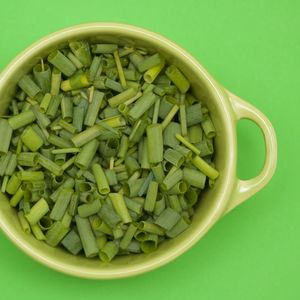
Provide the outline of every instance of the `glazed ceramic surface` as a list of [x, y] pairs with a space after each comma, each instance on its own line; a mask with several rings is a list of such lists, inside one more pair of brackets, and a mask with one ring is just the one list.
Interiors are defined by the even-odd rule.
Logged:
[[[189, 54], [179, 46], [167, 39], [155, 33], [136, 27], [124, 24], [112, 23], [90, 23], [76, 26], [59, 31], [46, 37], [34, 44], [24, 51], [9, 64], [0, 76], [0, 114], [5, 111], [16, 89], [16, 84], [21, 77], [30, 70], [42, 57], [46, 57], [52, 50], [61, 48], [67, 45], [68, 41], [84, 39], [92, 43], [103, 42], [146, 47], [151, 50], [162, 53], [170, 63], [176, 64], [184, 73], [191, 83], [193, 93], [207, 105], [216, 128], [217, 134], [215, 141], [215, 162], [220, 175], [213, 189], [207, 191], [201, 195], [201, 200], [196, 209], [191, 226], [186, 231], [176, 238], [165, 242], [154, 253], [118, 257], [110, 263], [105, 264], [96, 259], [89, 259], [79, 256], [74, 256], [59, 248], [53, 248], [29, 235], [23, 232], [18, 221], [15, 210], [10, 207], [7, 201], [0, 201], [0, 227], [13, 242], [26, 253], [38, 261], [56, 270], [75, 276], [98, 279], [106, 279], [133, 276], [153, 269], [163, 265], [179, 256], [193, 245], [227, 212], [250, 197], [261, 189], [268, 183], [275, 171], [277, 158], [277, 148], [275, 132], [269, 120], [259, 111], [248, 103], [226, 90], [212, 78], [206, 70]], [[260, 174], [255, 178], [244, 181], [238, 179], [236, 174], [237, 152], [236, 123], [243, 118], [251, 120], [261, 128], [264, 136], [266, 153], [264, 166]]]

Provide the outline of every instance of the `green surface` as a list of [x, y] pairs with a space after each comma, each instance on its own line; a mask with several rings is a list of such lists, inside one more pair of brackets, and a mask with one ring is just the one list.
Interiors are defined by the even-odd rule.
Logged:
[[[1, 42], [0, 70], [17, 54], [36, 40], [49, 33], [65, 27], [83, 22], [100, 21], [114, 21], [131, 23], [163, 34], [191, 52], [209, 71], [224, 86], [260, 109], [269, 117], [277, 132], [279, 147], [279, 157], [277, 173], [267, 187], [225, 217], [194, 247], [175, 261], [160, 269], [134, 278], [110, 281], [92, 281], [74, 278], [50, 270], [34, 261], [21, 252], [1, 233], [0, 238], [0, 277], [1, 299], [79, 299], [97, 298], [102, 299], [177, 299], [300, 299], [300, 241], [299, 237], [300, 219], [300, 203], [298, 193], [299, 182], [298, 177], [300, 145], [299, 139], [300, 79], [300, 37], [300, 5], [299, 1], [260, 0], [244, 1], [233, 0], [225, 1], [116, 1], [34, 1], [3, 1], [0, 12]], [[263, 142], [258, 128], [246, 121], [238, 125], [239, 147], [239, 162], [238, 173], [243, 178], [251, 177], [258, 173], [263, 161]]]

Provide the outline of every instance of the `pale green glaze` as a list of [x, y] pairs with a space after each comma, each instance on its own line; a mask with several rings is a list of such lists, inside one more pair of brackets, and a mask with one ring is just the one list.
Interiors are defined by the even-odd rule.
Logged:
[[[52, 268], [75, 276], [98, 279], [120, 278], [139, 274], [161, 266], [174, 259], [192, 246], [227, 212], [251, 196], [265, 186], [271, 178], [275, 171], [277, 158], [277, 148], [275, 132], [270, 122], [262, 113], [252, 106], [226, 90], [216, 82], [198, 62], [184, 50], [169, 40], [159, 35], [143, 29], [123, 24], [111, 23], [94, 23], [80, 25], [68, 28], [48, 36], [34, 44], [19, 55], [2, 73], [0, 79], [0, 94], [1, 104], [0, 113], [6, 108], [11, 96], [14, 92], [17, 81], [37, 63], [41, 57], [45, 57], [51, 50], [64, 46], [71, 39], [86, 39], [92, 42], [98, 41], [122, 44], [130, 44], [147, 47], [164, 54], [170, 62], [174, 63], [183, 71], [190, 81], [194, 92], [208, 106], [217, 131], [216, 144], [216, 166], [220, 172], [220, 176], [213, 189], [206, 192], [203, 196], [194, 216], [192, 224], [185, 232], [175, 239], [164, 243], [154, 253], [120, 257], [108, 264], [103, 264], [98, 259], [93, 260], [74, 256], [59, 248], [52, 248], [30, 236], [26, 235], [22, 230], [17, 219], [15, 210], [5, 201], [0, 201], [0, 227], [11, 240], [26, 253], [38, 261]], [[260, 175], [251, 180], [243, 181], [238, 179], [236, 175], [237, 152], [236, 145], [236, 124], [241, 118], [246, 118], [255, 122], [263, 131], [266, 147], [266, 157], [264, 167]]]

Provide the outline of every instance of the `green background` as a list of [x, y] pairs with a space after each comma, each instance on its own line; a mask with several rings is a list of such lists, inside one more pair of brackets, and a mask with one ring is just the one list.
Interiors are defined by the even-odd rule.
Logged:
[[[161, 33], [185, 48], [197, 58], [221, 84], [256, 106], [268, 116], [276, 129], [279, 146], [279, 156], [277, 172], [268, 186], [225, 217], [194, 247], [175, 261], [155, 271], [133, 278], [111, 281], [91, 281], [67, 276], [48, 269], [29, 258], [15, 246], [0, 232], [0, 299], [7, 299], [95, 299], [175, 299], [300, 299], [300, 247], [299, 230], [300, 226], [299, 171], [299, 156], [300, 68], [300, 1], [261, 0], [243, 1], [239, 0], [219, 1], [164, 0], [138, 1], [99, 1], [94, 0], [84, 1], [37, 1], [27, 0], [23, 1], [2, 1], [0, 13], [0, 69], [4, 68], [19, 52], [41, 37], [64, 27], [84, 22], [111, 21], [131, 23]], [[244, 121], [238, 125], [239, 160], [238, 173], [241, 178], [249, 178], [257, 175], [263, 163], [264, 144], [259, 129], [250, 122]]]

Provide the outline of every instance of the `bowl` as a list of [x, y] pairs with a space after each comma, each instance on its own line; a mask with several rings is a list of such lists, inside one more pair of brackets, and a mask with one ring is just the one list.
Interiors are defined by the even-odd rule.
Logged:
[[[56, 270], [75, 276], [97, 279], [108, 279], [133, 276], [159, 267], [171, 261], [186, 251], [202, 238], [207, 231], [225, 214], [260, 190], [268, 183], [275, 171], [277, 156], [277, 146], [275, 132], [269, 120], [257, 109], [227, 90], [215, 81], [209, 73], [200, 65], [198, 61], [175, 43], [160, 35], [141, 28], [125, 24], [111, 23], [90, 23], [67, 28], [47, 36], [32, 45], [15, 58], [2, 72], [0, 78], [0, 94], [1, 104], [0, 113], [4, 112], [16, 89], [16, 85], [20, 78], [32, 68], [39, 61], [41, 57], [45, 57], [52, 51], [66, 46], [68, 41], [82, 38], [91, 42], [104, 42], [145, 47], [163, 54], [169, 62], [177, 65], [184, 73], [190, 81], [194, 94], [206, 104], [210, 111], [217, 133], [215, 141], [215, 162], [220, 175], [214, 187], [202, 194], [200, 202], [195, 212], [191, 226], [177, 238], [169, 240], [161, 244], [157, 251], [150, 254], [131, 255], [118, 257], [110, 263], [103, 263], [96, 259], [87, 259], [83, 257], [71, 255], [61, 248], [53, 248], [22, 231], [16, 214], [16, 210], [10, 207], [8, 201], [0, 201], [0, 227], [13, 243], [34, 259]], [[240, 180], [237, 176], [237, 147], [236, 126], [239, 119], [249, 119], [258, 125], [263, 133], [265, 144], [265, 160], [263, 168], [258, 176], [249, 180]]]

